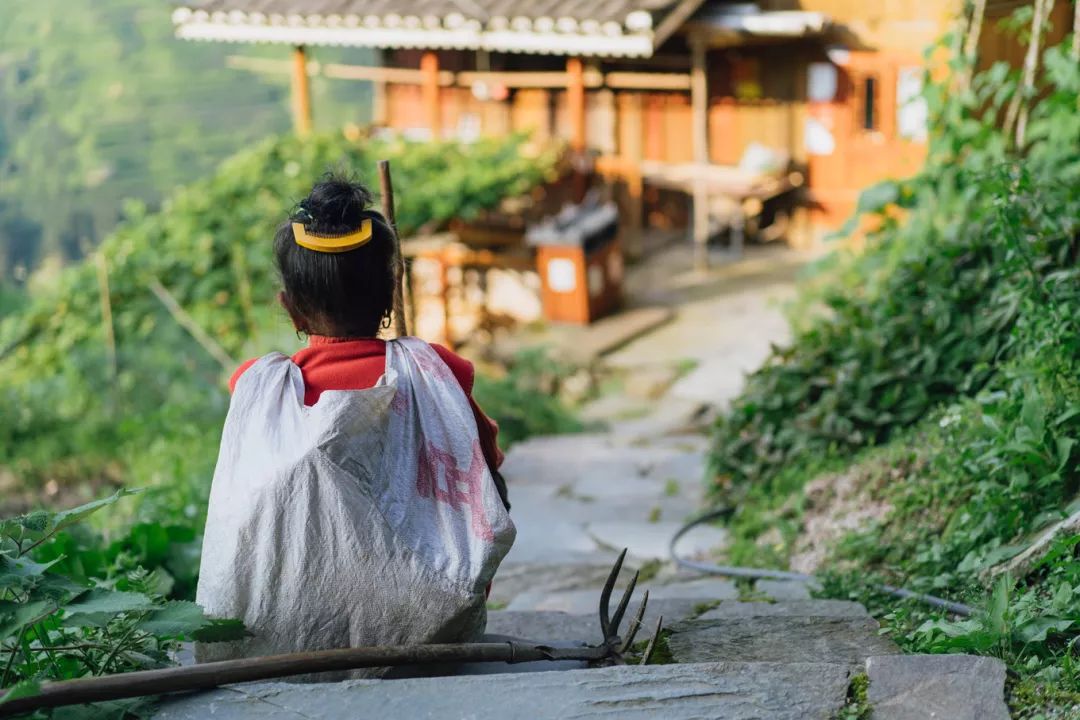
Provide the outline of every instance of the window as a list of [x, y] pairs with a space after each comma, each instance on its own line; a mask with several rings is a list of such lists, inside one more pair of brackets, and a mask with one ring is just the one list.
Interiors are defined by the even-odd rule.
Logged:
[[864, 130], [871, 131], [878, 129], [878, 122], [876, 96], [877, 90], [877, 79], [871, 76], [867, 76], [863, 81], [862, 96], [862, 127]]

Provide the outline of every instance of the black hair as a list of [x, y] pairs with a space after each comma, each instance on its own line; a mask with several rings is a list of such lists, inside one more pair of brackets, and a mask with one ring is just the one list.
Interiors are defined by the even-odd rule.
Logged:
[[[372, 209], [373, 195], [364, 185], [342, 176], [329, 173], [314, 185], [309, 195], [294, 208], [287, 221], [277, 229], [274, 240], [274, 255], [284, 288], [285, 300], [300, 330], [308, 333], [344, 337], [374, 337], [392, 308], [394, 244], [391, 230], [382, 214]], [[297, 245], [291, 225], [295, 222], [303, 224], [306, 230], [319, 235], [342, 235], [356, 231], [365, 219], [372, 219], [372, 238], [357, 249], [339, 253], [319, 252]]]

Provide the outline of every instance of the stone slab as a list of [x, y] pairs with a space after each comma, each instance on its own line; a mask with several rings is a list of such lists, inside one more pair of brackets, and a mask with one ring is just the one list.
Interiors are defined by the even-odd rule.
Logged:
[[759, 580], [754, 585], [755, 591], [777, 601], [796, 600], [807, 600], [811, 598], [809, 585], [805, 582], [793, 581]]
[[[670, 539], [682, 528], [682, 522], [670, 521], [649, 522], [617, 520], [607, 520], [590, 523], [586, 527], [586, 531], [599, 545], [612, 549], [627, 548], [630, 556], [643, 560], [666, 560], [669, 556]], [[676, 547], [678, 554], [683, 557], [699, 557], [724, 546], [727, 536], [725, 531], [716, 527], [704, 525], [695, 528], [680, 539]]]
[[[527, 593], [555, 593], [586, 588], [601, 588], [610, 572], [613, 562], [605, 559], [590, 564], [570, 565], [558, 563], [554, 564], [519, 564], [504, 562], [493, 580], [489, 603], [499, 606], [510, 604], [516, 598]], [[599, 597], [598, 589], [595, 596]]]
[[668, 645], [676, 662], [690, 663], [723, 661], [756, 662], [823, 662], [843, 664], [861, 672], [867, 657], [900, 653], [895, 643], [878, 634], [879, 624], [871, 618], [750, 616], [707, 620], [697, 619], [671, 625]]
[[569, 718], [606, 718], [686, 720], [703, 718], [793, 720], [829, 720], [845, 704], [849, 672], [845, 666], [820, 663], [712, 663], [692, 665], [628, 666], [550, 673], [493, 675], [392, 680], [365, 680], [313, 685], [270, 683], [237, 686], [164, 700], [152, 717], [158, 720], [203, 720], [210, 717], [226, 720], [294, 720], [318, 718], [349, 718], [353, 720], [397, 720], [498, 718], [502, 720], [551, 720]]
[[[557, 611], [581, 615], [597, 612], [602, 584], [588, 589], [553, 592], [533, 591], [521, 593], [507, 606], [506, 610], [523, 611], [538, 610]], [[650, 605], [660, 600], [684, 600], [697, 606], [704, 602], [738, 598], [738, 589], [732, 581], [716, 578], [707, 578], [698, 580], [660, 585], [640, 583], [634, 596], [639, 597], [643, 590], [648, 589], [650, 594]], [[613, 594], [618, 597], [624, 586], [620, 583]]]
[[685, 452], [673, 446], [641, 444], [628, 445], [618, 442], [616, 436], [609, 434], [579, 434], [534, 438], [515, 445], [508, 453], [501, 470], [512, 491], [515, 484], [536, 484], [560, 487], [573, 484], [586, 477], [603, 477], [617, 484], [622, 479], [649, 474], [652, 468], [672, 460]]
[[1005, 666], [999, 659], [959, 655], [890, 655], [868, 658], [866, 668], [869, 679], [868, 700], [872, 706], [874, 720], [1006, 720], [1011, 716], [1004, 700]]
[[[592, 605], [587, 613], [572, 613], [556, 610], [510, 610], [492, 611], [488, 613], [487, 632], [535, 641], [546, 644], [555, 641], [578, 640], [597, 644], [602, 638], [598, 616], [599, 592], [592, 596]], [[701, 602], [690, 599], [654, 599], [650, 598], [638, 635], [641, 639], [654, 629], [658, 619], [662, 617], [665, 626], [696, 616], [701, 609]], [[631, 618], [637, 611], [642, 594], [636, 592], [620, 628], [620, 634], [625, 635]], [[613, 606], [619, 601], [617, 596], [612, 599]]]
[[803, 600], [772, 603], [766, 602], [751, 602], [723, 601], [716, 607], [700, 615], [698, 619], [705, 620], [744, 617], [822, 617], [865, 618], [870, 616], [862, 604], [849, 601], [831, 600]]

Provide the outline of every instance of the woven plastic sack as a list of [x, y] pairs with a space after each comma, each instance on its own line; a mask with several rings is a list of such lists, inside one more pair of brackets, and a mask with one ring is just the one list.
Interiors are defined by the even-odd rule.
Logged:
[[[225, 425], [210, 497], [196, 602], [211, 616], [241, 618], [253, 636], [243, 642], [197, 646], [199, 661], [344, 647], [471, 641], [479, 639], [486, 626], [485, 590], [515, 538], [515, 529], [499, 497], [481, 449], [470, 403], [449, 368], [429, 345], [413, 337], [387, 342], [386, 372], [374, 389], [323, 392], [315, 406], [305, 407], [302, 371], [288, 358], [275, 352], [258, 360], [238, 380]], [[379, 675], [379, 671], [357, 671], [352, 677]]]

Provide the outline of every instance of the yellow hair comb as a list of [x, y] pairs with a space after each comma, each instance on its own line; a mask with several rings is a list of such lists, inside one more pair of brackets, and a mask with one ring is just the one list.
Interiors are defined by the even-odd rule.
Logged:
[[329, 253], [337, 253], [346, 252], [360, 247], [369, 242], [372, 236], [372, 221], [369, 217], [362, 221], [359, 229], [355, 232], [343, 235], [316, 235], [307, 231], [302, 223], [292, 223], [295, 242], [302, 247], [318, 252]]

